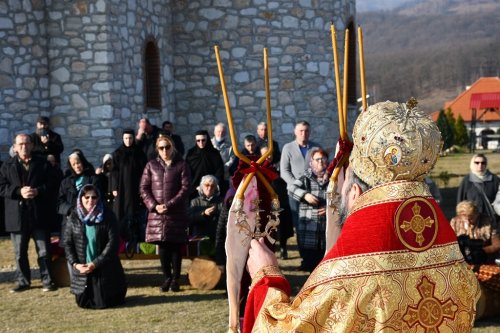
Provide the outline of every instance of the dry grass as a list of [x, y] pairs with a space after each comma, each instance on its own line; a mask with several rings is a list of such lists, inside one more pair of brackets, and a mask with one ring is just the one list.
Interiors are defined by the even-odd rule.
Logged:
[[[126, 305], [118, 308], [102, 310], [84, 310], [77, 307], [73, 297], [69, 292], [69, 288], [59, 288], [56, 292], [42, 293], [39, 279], [33, 279], [33, 289], [17, 294], [8, 293], [14, 282], [12, 246], [9, 239], [0, 239], [0, 293], [2, 300], [0, 304], [0, 313], [2, 313], [2, 332], [154, 332], [225, 332], [228, 312], [225, 291], [221, 289], [202, 291], [192, 289], [188, 284], [187, 279], [183, 280], [182, 291], [178, 293], [160, 293], [157, 287], [162, 281], [158, 260], [123, 261], [129, 283]], [[439, 160], [434, 173], [446, 170], [451, 173], [463, 175], [468, 172], [470, 154], [443, 157]], [[293, 271], [293, 268], [299, 265], [298, 253], [292, 249], [289, 256], [293, 259], [279, 262], [294, 288], [296, 294], [307, 277], [305, 273]], [[500, 319], [478, 322], [472, 332], [477, 333], [489, 333], [498, 332], [500, 327]], [[490, 170], [500, 170], [500, 154], [489, 154]], [[32, 266], [36, 264], [33, 244], [30, 244], [30, 259]], [[183, 277], [190, 264], [190, 260], [183, 260]], [[38, 274], [37, 270], [32, 270], [34, 275]]]

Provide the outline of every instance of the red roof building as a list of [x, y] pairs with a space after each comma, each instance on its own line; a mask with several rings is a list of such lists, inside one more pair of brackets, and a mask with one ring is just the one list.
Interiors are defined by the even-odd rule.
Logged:
[[[456, 119], [460, 114], [469, 130], [472, 128], [479, 139], [483, 131], [486, 133], [496, 132], [500, 126], [500, 77], [482, 77], [460, 94], [453, 100], [445, 102], [443, 109], [446, 111], [450, 108]], [[435, 122], [438, 118], [439, 112], [435, 112], [430, 115]], [[496, 140], [494, 140], [493, 145], [496, 146]]]

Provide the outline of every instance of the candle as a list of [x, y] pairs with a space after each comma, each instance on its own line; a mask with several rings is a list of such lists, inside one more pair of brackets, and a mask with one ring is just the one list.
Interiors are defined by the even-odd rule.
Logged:
[[367, 108], [366, 94], [365, 73], [364, 55], [363, 40], [362, 30], [360, 26], [358, 26], [358, 43], [359, 55], [360, 77], [361, 82], [362, 104], [362, 109], [364, 112]]
[[344, 138], [347, 136], [346, 131], [347, 109], [347, 102], [348, 80], [348, 67], [349, 45], [349, 29], [346, 29], [345, 32], [344, 61], [343, 94], [342, 104], [343, 108], [342, 109], [343, 125], [345, 125], [341, 129], [342, 133], [341, 137]]
[[225, 81], [224, 74], [220, 58], [219, 47], [216, 45], [214, 48], [217, 62], [221, 85], [228, 123], [229, 130], [233, 148], [235, 155], [242, 160], [250, 164], [250, 160], [247, 157], [240, 153], [238, 146], [238, 142], [236, 138], [231, 110], [227, 93], [226, 85]]
[[260, 164], [264, 162], [273, 152], [272, 131], [271, 105], [270, 96], [269, 72], [268, 63], [268, 49], [264, 48], [263, 50], [264, 62], [265, 88], [266, 102], [267, 128], [268, 138], [268, 151], [258, 159], [257, 163]]
[[337, 100], [338, 115], [339, 121], [339, 133], [342, 139], [345, 140], [344, 134], [342, 129], [345, 127], [343, 123], [342, 111], [343, 109], [342, 105], [342, 101], [340, 81], [340, 75], [339, 71], [338, 54], [337, 48], [336, 33], [335, 28], [333, 24], [331, 24], [331, 31], [332, 47], [334, 62], [334, 68], [336, 88]]
[[[221, 84], [228, 123], [234, 154], [241, 160], [251, 166], [251, 160], [240, 152], [238, 147], [232, 115], [231, 109], [229, 103], [224, 75], [219, 52], [219, 48], [216, 44], [214, 48]], [[260, 158], [257, 162], [259, 165], [271, 154], [272, 144], [272, 134], [269, 133], [272, 129], [269, 84], [268, 71], [267, 52], [267, 48], [264, 48], [264, 62], [266, 91], [267, 113], [268, 128], [268, 137], [271, 142], [271, 146], [266, 154]], [[272, 199], [278, 198], [272, 187], [264, 176], [257, 170], [256, 172], [252, 172], [247, 175], [242, 185], [238, 190], [234, 197], [244, 200], [244, 194], [251, 180], [256, 174], [270, 194]]]

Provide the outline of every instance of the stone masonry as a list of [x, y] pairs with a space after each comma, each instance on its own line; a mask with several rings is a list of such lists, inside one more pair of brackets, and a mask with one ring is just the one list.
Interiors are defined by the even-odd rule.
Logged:
[[[2, 161], [7, 158], [9, 148], [16, 133], [34, 131], [36, 118], [41, 115], [49, 116], [54, 130], [62, 135], [65, 146], [64, 157], [74, 148], [81, 148], [92, 163], [98, 165], [103, 155], [113, 151], [121, 142], [121, 130], [126, 127], [135, 127], [138, 119], [146, 115], [159, 127], [163, 120], [172, 120], [188, 148], [194, 144], [192, 134], [199, 129], [206, 129], [212, 134], [214, 124], [220, 121], [226, 122], [225, 112], [213, 47], [219, 45], [233, 114], [240, 140], [245, 134], [254, 134], [257, 123], [266, 119], [263, 62], [263, 48], [268, 47], [274, 137], [281, 145], [293, 139], [293, 127], [297, 120], [308, 120], [312, 125], [312, 139], [329, 148], [336, 143], [338, 130], [336, 100], [329, 26], [332, 21], [341, 32], [355, 21], [355, 1], [293, 0], [266, 1], [262, 0], [149, 0], [145, 1], [123, 0], [0, 0], [0, 151]], [[154, 40], [159, 49], [162, 105], [161, 110], [144, 110], [144, 47], [147, 40]], [[339, 56], [342, 57], [343, 35], [339, 34]]]

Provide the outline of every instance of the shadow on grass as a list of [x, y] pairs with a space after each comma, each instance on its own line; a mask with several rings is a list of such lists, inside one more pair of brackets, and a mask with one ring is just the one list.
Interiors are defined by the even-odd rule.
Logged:
[[226, 299], [225, 293], [199, 294], [176, 294], [169, 292], [162, 295], [141, 295], [127, 296], [124, 304], [119, 307], [123, 308], [138, 307], [151, 305], [171, 303], [190, 302], [203, 302], [208, 301], [221, 300]]
[[494, 317], [489, 317], [475, 321], [474, 326], [475, 327], [500, 327], [500, 318]]

